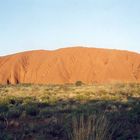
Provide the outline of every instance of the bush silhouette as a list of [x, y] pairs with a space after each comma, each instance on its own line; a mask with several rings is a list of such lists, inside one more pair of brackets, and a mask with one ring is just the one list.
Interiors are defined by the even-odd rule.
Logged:
[[79, 86], [83, 85], [82, 81], [76, 81], [75, 85], [78, 86]]

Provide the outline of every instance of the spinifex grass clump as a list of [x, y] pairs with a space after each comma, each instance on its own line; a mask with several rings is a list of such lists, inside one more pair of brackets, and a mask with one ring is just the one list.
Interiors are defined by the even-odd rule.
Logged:
[[71, 139], [74, 140], [111, 140], [112, 138], [112, 134], [110, 133], [111, 127], [111, 125], [109, 121], [106, 117], [104, 113], [99, 114], [101, 115], [97, 115], [93, 114], [88, 116], [84, 116], [82, 113], [80, 116], [76, 117], [72, 117], [72, 128]]

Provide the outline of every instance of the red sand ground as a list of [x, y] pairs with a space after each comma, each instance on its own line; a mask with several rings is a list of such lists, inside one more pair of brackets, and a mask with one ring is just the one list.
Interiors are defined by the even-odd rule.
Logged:
[[68, 48], [52, 51], [48, 51], [42, 50], [25, 52], [7, 56], [0, 57], [0, 84], [4, 84], [29, 83], [52, 84], [74, 83], [79, 80], [85, 83], [94, 83], [96, 82], [101, 83], [108, 82], [106, 83], [113, 82], [140, 82], [140, 54], [135, 53], [126, 51], [113, 50], [103, 49], [89, 48], [77, 47], [72, 48]]

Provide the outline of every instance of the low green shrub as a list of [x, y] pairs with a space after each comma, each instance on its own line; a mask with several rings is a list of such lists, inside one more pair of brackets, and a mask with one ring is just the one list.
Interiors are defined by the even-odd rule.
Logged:
[[19, 118], [21, 114], [21, 111], [15, 108], [11, 109], [10, 109], [7, 114], [7, 117], [10, 118]]
[[40, 116], [43, 117], [48, 118], [52, 116], [54, 114], [47, 109], [42, 109], [40, 112]]
[[25, 109], [27, 115], [33, 116], [37, 116], [39, 113], [39, 109], [35, 106], [31, 105], [33, 106], [27, 106]]
[[7, 105], [8, 104], [0, 104], [0, 113], [7, 112], [9, 109]]

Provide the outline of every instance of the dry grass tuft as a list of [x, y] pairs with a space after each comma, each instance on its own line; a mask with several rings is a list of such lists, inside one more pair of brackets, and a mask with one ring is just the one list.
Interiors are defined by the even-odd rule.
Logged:
[[71, 136], [72, 138], [70, 139], [75, 140], [112, 140], [112, 136], [109, 132], [110, 128], [110, 124], [109, 119], [108, 121], [105, 115], [106, 114], [99, 115], [91, 115], [86, 117], [83, 115], [82, 115], [78, 117], [73, 117], [72, 120], [72, 132]]

